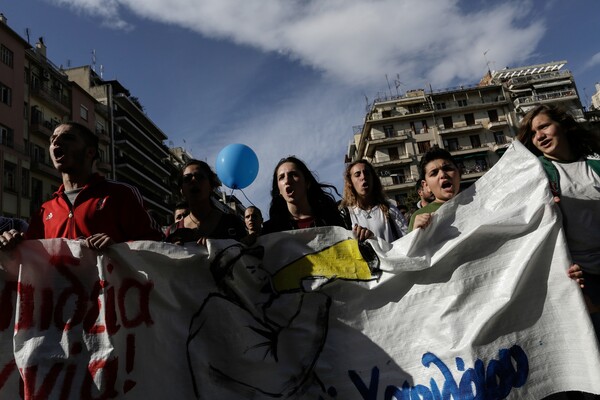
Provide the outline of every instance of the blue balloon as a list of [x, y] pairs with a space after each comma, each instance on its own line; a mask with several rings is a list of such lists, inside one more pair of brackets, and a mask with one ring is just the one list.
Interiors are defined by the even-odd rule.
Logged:
[[216, 167], [216, 171], [219, 178], [223, 184], [232, 189], [242, 189], [250, 185], [255, 179], [258, 173], [259, 166], [258, 159], [254, 151], [249, 147], [243, 144], [231, 144], [222, 149], [217, 156]]

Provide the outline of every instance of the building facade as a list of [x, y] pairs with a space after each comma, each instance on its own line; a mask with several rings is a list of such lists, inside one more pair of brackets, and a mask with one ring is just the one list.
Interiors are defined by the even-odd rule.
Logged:
[[0, 190], [0, 205], [2, 214], [6, 216], [27, 218], [30, 214], [30, 206], [32, 197], [30, 179], [31, 158], [29, 154], [27, 124], [28, 99], [26, 96], [25, 53], [31, 46], [10, 28], [4, 15], [0, 14], [0, 163], [2, 182]]
[[387, 195], [399, 204], [408, 204], [409, 193], [414, 193], [416, 184], [420, 179], [419, 164], [422, 154], [435, 145], [448, 150], [454, 157], [461, 171], [463, 187], [469, 186], [497, 162], [510, 143], [514, 140], [518, 125], [524, 114], [538, 104], [562, 102], [578, 119], [584, 117], [572, 74], [562, 69], [567, 62], [559, 62], [504, 70], [486, 75], [478, 85], [438, 90], [411, 90], [400, 96], [376, 99], [370, 106], [363, 125], [355, 128], [354, 140], [349, 145], [346, 162], [364, 158], [372, 163], [378, 173]]

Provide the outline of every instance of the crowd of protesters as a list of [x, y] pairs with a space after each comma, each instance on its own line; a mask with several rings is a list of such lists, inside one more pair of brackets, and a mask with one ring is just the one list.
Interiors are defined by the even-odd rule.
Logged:
[[[191, 160], [181, 169], [179, 185], [183, 201], [175, 206], [173, 225], [161, 229], [146, 209], [139, 191], [131, 185], [106, 179], [94, 171], [94, 162], [99, 157], [98, 138], [87, 127], [75, 122], [66, 122], [57, 126], [50, 139], [49, 152], [54, 166], [62, 177], [62, 184], [56, 193], [33, 215], [28, 223], [20, 219], [0, 217], [0, 250], [12, 250], [22, 239], [43, 239], [54, 238], [81, 239], [91, 249], [102, 250], [115, 243], [139, 240], [162, 240], [180, 245], [191, 242], [205, 246], [207, 239], [233, 239], [250, 245], [261, 235], [277, 232], [326, 226], [340, 226], [352, 231], [359, 243], [375, 237], [390, 243], [416, 229], [434, 229], [432, 215], [447, 202], [452, 200], [460, 191], [460, 170], [449, 151], [434, 147], [423, 155], [419, 167], [420, 176], [415, 189], [419, 199], [415, 206], [398, 205], [385, 196], [381, 182], [373, 166], [367, 160], [359, 160], [346, 165], [342, 200], [337, 202], [333, 193], [339, 194], [334, 186], [319, 182], [304, 162], [293, 156], [282, 159], [273, 170], [269, 219], [263, 223], [262, 212], [253, 205], [245, 210], [244, 220], [215, 208], [210, 195], [221, 183], [207, 162]], [[567, 112], [555, 106], [541, 105], [528, 112], [522, 120], [517, 139], [538, 157], [548, 177], [556, 205], [560, 210], [572, 261], [567, 274], [581, 285], [596, 333], [600, 338], [600, 158], [600, 135], [583, 127]]]

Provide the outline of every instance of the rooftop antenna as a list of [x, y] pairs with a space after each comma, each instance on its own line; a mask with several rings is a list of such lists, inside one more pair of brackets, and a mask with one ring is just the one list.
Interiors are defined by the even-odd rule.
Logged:
[[370, 109], [369, 100], [366, 94], [364, 93], [363, 93], [366, 103], [365, 108], [366, 112], [369, 112]]
[[490, 62], [487, 57], [487, 53], [489, 52], [489, 49], [483, 52], [484, 59], [486, 63], [487, 69], [489, 74], [491, 75]]
[[31, 29], [27, 28], [26, 27], [25, 32], [27, 39], [28, 44], [32, 44], [30, 42], [30, 30]]
[[394, 82], [396, 90], [397, 96], [400, 96], [400, 94], [399, 90], [398, 90], [400, 86], [404, 85], [403, 82], [400, 81], [400, 77], [398, 73]]
[[92, 69], [95, 73], [96, 71], [96, 50], [94, 49], [92, 49]]
[[389, 81], [388, 76], [386, 73], [385, 76], [388, 87], [390, 98], [392, 95], [391, 86]]
[[67, 68], [70, 68], [71, 66], [71, 60], [69, 59], [67, 59]]
[[102, 63], [100, 66], [100, 78], [103, 78], [104, 68]]

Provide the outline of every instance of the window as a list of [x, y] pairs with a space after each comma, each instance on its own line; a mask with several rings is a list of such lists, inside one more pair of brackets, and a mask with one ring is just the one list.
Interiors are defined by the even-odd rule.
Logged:
[[399, 169], [391, 172], [391, 176], [393, 184], [401, 184], [406, 183], [406, 173], [405, 169]]
[[506, 138], [503, 132], [494, 132], [494, 135], [495, 143], [500, 145], [501, 144], [506, 144]]
[[81, 105], [80, 106], [80, 116], [83, 120], [87, 121], [88, 119], [88, 110], [85, 106]]
[[42, 163], [46, 164], [46, 150], [40, 146], [34, 144], [33, 146], [32, 153], [33, 161]]
[[409, 105], [408, 107], [409, 113], [413, 114], [415, 113], [419, 113], [420, 111], [420, 106], [418, 105]]
[[418, 152], [420, 154], [427, 152], [430, 148], [431, 146], [430, 141], [424, 141], [420, 142], [417, 142]]
[[388, 152], [390, 160], [390, 161], [394, 160], [398, 160], [399, 158], [398, 148], [396, 147], [390, 147], [389, 149], [388, 147]]
[[4, 161], [4, 188], [7, 190], [16, 191], [16, 172], [17, 166], [13, 163], [8, 161]]
[[14, 57], [14, 53], [4, 45], [0, 45], [0, 58], [2, 62], [11, 68], [13, 68]]
[[452, 116], [446, 116], [448, 117], [443, 117], [443, 124], [445, 129], [449, 129], [453, 128], [453, 123]]
[[442, 110], [446, 109], [446, 103], [444, 102], [437, 102], [439, 103], [435, 103], [436, 109], [438, 110]]
[[0, 125], [0, 136], [1, 144], [11, 148], [14, 147], [14, 134], [13, 130], [4, 126]]
[[457, 102], [459, 107], [466, 107], [467, 105], [468, 104], [466, 99], [459, 99]]
[[464, 114], [466, 123], [468, 126], [475, 125], [475, 120], [473, 112], [468, 114]]
[[382, 113], [382, 118], [387, 118], [391, 117], [391, 110], [383, 110]]
[[390, 138], [394, 136], [394, 130], [393, 125], [387, 125], [382, 127], [386, 138]]
[[427, 133], [428, 131], [428, 127], [426, 119], [421, 121], [422, 125], [422, 129], [423, 133]]
[[10, 87], [3, 85], [5, 84], [0, 83], [0, 101], [5, 104], [9, 106], [13, 105], [12, 104], [12, 91]]
[[29, 197], [30, 189], [30, 172], [27, 168], [22, 168], [21, 176], [22, 180], [21, 185], [21, 192], [24, 197]]
[[481, 147], [481, 144], [479, 135], [471, 135], [470, 138], [472, 148], [477, 148]]
[[497, 110], [493, 109], [495, 110], [488, 110], [488, 115], [490, 122], [498, 122], [498, 114]]
[[458, 140], [457, 138], [450, 138], [445, 141], [445, 143], [446, 149], [449, 151], [456, 151], [460, 149], [459, 147]]
[[105, 132], [105, 128], [103, 123], [101, 122], [96, 122], [96, 133], [99, 134], [106, 134]]

